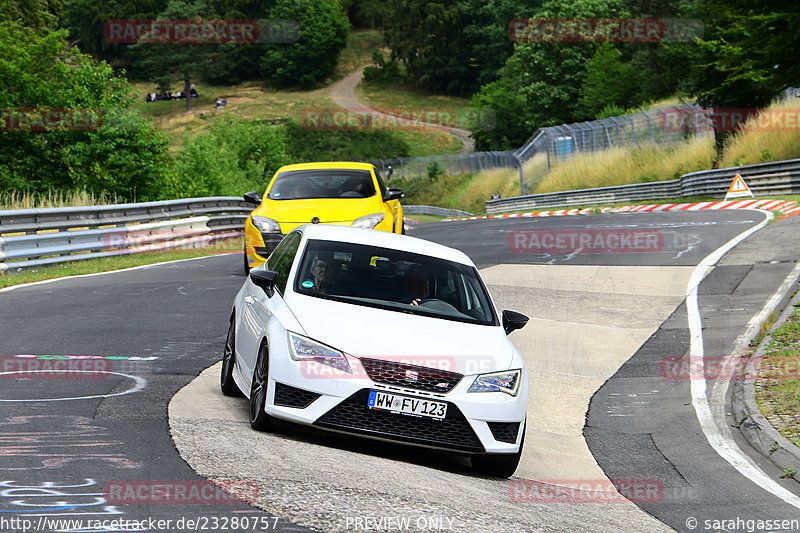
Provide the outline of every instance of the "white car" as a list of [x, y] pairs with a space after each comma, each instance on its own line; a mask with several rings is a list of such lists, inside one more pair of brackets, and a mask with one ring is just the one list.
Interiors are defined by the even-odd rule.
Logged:
[[221, 385], [223, 394], [248, 396], [251, 427], [265, 431], [272, 429], [276, 419], [352, 434], [469, 454], [475, 471], [508, 478], [516, 470], [522, 452], [528, 397], [528, 375], [521, 356], [506, 335], [526, 325], [527, 317], [509, 310], [499, 314], [472, 260], [458, 250], [408, 236], [332, 225], [304, 225], [285, 236], [264, 265], [253, 269], [234, 301], [222, 364]]

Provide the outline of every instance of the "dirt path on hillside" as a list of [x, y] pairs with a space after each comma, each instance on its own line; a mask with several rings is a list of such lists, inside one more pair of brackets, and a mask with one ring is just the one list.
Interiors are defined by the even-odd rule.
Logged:
[[[359, 69], [340, 80], [330, 86], [330, 95], [336, 104], [346, 109], [356, 111], [363, 112], [367, 111], [378, 117], [388, 117], [392, 116], [370, 108], [362, 104], [357, 98], [355, 92], [355, 88], [361, 80], [363, 75], [363, 70]], [[470, 137], [471, 133], [470, 131], [457, 128], [428, 123], [422, 123], [428, 126], [441, 130], [459, 139], [462, 143], [462, 153], [470, 153], [474, 151], [474, 140]]]

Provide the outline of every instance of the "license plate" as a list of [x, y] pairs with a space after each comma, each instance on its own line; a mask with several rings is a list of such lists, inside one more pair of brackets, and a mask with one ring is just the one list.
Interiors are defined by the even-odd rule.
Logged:
[[387, 393], [373, 390], [369, 392], [368, 406], [373, 409], [390, 411], [396, 413], [420, 416], [438, 419], [445, 419], [447, 408], [447, 403], [414, 397]]

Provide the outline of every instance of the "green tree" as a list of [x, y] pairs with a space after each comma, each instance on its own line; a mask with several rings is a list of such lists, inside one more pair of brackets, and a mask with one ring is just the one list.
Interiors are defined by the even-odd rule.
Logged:
[[752, 0], [706, 0], [701, 11], [706, 30], [706, 36], [697, 42], [698, 47], [692, 57], [692, 76], [691, 91], [703, 105], [723, 107], [741, 107], [760, 108], [765, 106], [784, 89], [796, 84], [800, 77], [800, 54], [796, 53], [800, 45], [800, 6], [793, 4], [777, 4]]
[[278, 0], [276, 6], [270, 11], [270, 18], [274, 20], [296, 20], [298, 25], [298, 40], [292, 43], [279, 43], [268, 45], [267, 50], [261, 62], [261, 72], [269, 80], [279, 86], [293, 86], [310, 87], [332, 73], [337, 63], [339, 54], [346, 45], [349, 33], [349, 21], [336, 0]]
[[[183, 80], [183, 91], [186, 96], [186, 112], [191, 110], [190, 88], [193, 80], [204, 77], [211, 67], [219, 45], [215, 43], [184, 43], [140, 42], [131, 46], [130, 54], [134, 59], [134, 64], [141, 69], [147, 79], [161, 85], [167, 85], [176, 78]], [[191, 2], [184, 0], [170, 0], [166, 8], [157, 18], [164, 20], [194, 20], [213, 18], [207, 5], [203, 1]]]
[[[267, 50], [267, 45], [263, 43], [249, 43], [232, 42], [219, 44], [213, 63], [205, 75], [208, 81], [215, 84], [229, 85], [261, 78], [260, 63]], [[275, 6], [275, 0], [208, 0], [209, 9], [221, 19], [230, 20], [246, 20], [263, 21], [269, 19], [270, 10]]]
[[[777, 3], [754, 0], [706, 0], [701, 9], [707, 35], [697, 41], [697, 48], [687, 50], [690, 60], [691, 72], [689, 90], [704, 107], [759, 109], [765, 107], [786, 88], [797, 84], [800, 79], [800, 54], [796, 53], [800, 46], [800, 6], [794, 3]], [[717, 149], [721, 150], [728, 132], [717, 132]]]
[[[494, 149], [507, 146], [505, 138], [516, 147], [539, 128], [569, 122], [582, 118], [583, 114], [578, 105], [587, 65], [594, 56], [598, 44], [594, 42], [548, 42], [522, 42], [514, 44], [514, 52], [501, 71], [501, 79], [486, 86], [479, 93], [476, 102], [490, 107], [497, 115], [497, 129], [507, 128], [511, 135], [484, 127], [473, 131], [473, 137], [481, 140], [481, 148]], [[543, 19], [612, 18], [624, 17], [628, 15], [620, 0], [581, 0], [566, 5], [558, 0], [549, 0], [535, 12], [534, 17]], [[517, 95], [513, 98], [502, 94], [503, 90], [513, 91]], [[518, 106], [515, 114], [513, 106]]]
[[33, 30], [37, 33], [41, 34], [54, 29], [62, 12], [64, 0], [0, 0], [0, 22], [10, 22], [17, 23]]
[[64, 6], [63, 23], [69, 30], [71, 37], [83, 52], [89, 53], [97, 58], [123, 65], [129, 66], [130, 61], [127, 55], [130, 46], [126, 44], [109, 42], [104, 33], [104, 26], [106, 22], [113, 20], [133, 20], [154, 19], [166, 6], [168, 0], [66, 0]]
[[89, 113], [101, 119], [101, 124], [88, 122], [84, 132], [61, 128], [42, 132], [26, 130], [0, 132], [0, 189], [24, 190], [39, 193], [54, 189], [69, 189], [84, 187], [95, 192], [114, 192], [123, 198], [153, 198], [162, 194], [167, 161], [167, 138], [152, 127], [151, 123], [127, 110], [132, 101], [127, 81], [122, 77], [115, 77], [109, 64], [95, 61], [67, 44], [65, 30], [39, 35], [32, 29], [9, 23], [0, 24], [0, 109], [25, 109], [29, 118], [47, 110], [62, 110], [66, 113]]
[[508, 150], [518, 148], [533, 132], [521, 118], [525, 110], [525, 97], [518, 91], [512, 78], [502, 78], [482, 87], [480, 91], [473, 96], [471, 104], [475, 109], [490, 109], [494, 114], [494, 124], [478, 125], [471, 127], [476, 150]]
[[631, 63], [623, 62], [621, 53], [616, 46], [610, 43], [604, 43], [597, 48], [593, 57], [586, 66], [586, 73], [582, 83], [579, 110], [589, 118], [594, 119], [606, 106], [613, 105], [623, 108], [635, 107], [638, 103], [635, 99], [639, 86], [637, 72]]
[[383, 0], [341, 0], [340, 3], [347, 14], [351, 24], [355, 28], [373, 29], [383, 27], [390, 20], [390, 16], [387, 3]]
[[512, 43], [508, 35], [508, 24], [511, 19], [530, 15], [540, 2], [535, 0], [518, 1], [506, 0], [441, 0], [433, 3], [423, 0], [389, 0], [388, 13], [384, 34], [385, 41], [392, 52], [392, 59], [400, 60], [404, 65], [410, 80], [428, 90], [466, 96], [473, 94], [480, 86], [496, 79], [500, 68], [513, 51]]

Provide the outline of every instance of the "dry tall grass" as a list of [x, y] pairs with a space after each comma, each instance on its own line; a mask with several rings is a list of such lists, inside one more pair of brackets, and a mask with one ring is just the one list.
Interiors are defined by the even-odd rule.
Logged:
[[551, 170], [534, 188], [533, 193], [557, 192], [561, 191], [675, 179], [686, 173], [711, 168], [714, 155], [714, 139], [710, 134], [692, 138], [678, 145], [667, 148], [651, 145], [646, 145], [633, 148], [614, 148], [598, 152], [577, 154], [568, 160], [554, 165]]
[[774, 104], [759, 118], [754, 118], [745, 123], [743, 130], [731, 137], [727, 143], [718, 167], [727, 167], [753, 164], [790, 159], [800, 158], [800, 98], [791, 98], [782, 102]]
[[49, 191], [44, 194], [35, 194], [13, 191], [6, 191], [0, 192], [0, 210], [64, 207], [70, 207], [117, 204], [121, 202], [115, 194], [104, 194], [97, 195], [84, 189], [75, 191]]

